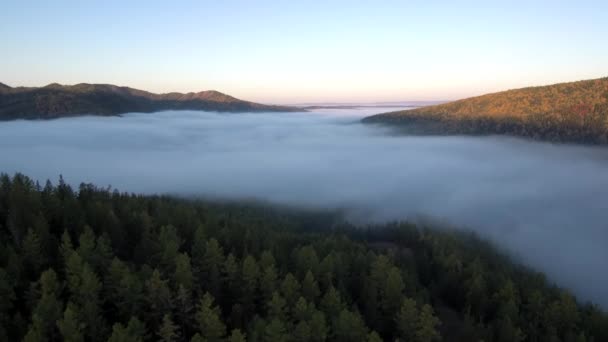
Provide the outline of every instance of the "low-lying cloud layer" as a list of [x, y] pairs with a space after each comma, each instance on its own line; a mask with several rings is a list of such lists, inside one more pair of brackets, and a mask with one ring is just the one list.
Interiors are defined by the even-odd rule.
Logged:
[[166, 112], [154, 114], [133, 114], [120, 118], [90, 117], [49, 121], [17, 121], [0, 123], [0, 171], [12, 173], [19, 171], [43, 181], [49, 178], [55, 181], [60, 173], [69, 181], [110, 185], [121, 190], [145, 193], [171, 193], [218, 196], [225, 198], [255, 197], [277, 202], [315, 207], [346, 207], [355, 209], [356, 216], [380, 220], [411, 218], [419, 214], [428, 215], [470, 228], [495, 241], [529, 265], [545, 272], [560, 285], [574, 290], [582, 299], [591, 300], [608, 308], [608, 201], [608, 149], [545, 144], [507, 138], [443, 137], [408, 137], [391, 135], [386, 128], [361, 125], [358, 121], [356, 110], [326, 111], [322, 113], [222, 114], [195, 112]]

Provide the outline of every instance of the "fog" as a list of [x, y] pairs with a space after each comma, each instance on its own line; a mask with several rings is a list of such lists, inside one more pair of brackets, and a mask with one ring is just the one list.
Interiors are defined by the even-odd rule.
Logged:
[[0, 123], [0, 171], [11, 173], [19, 171], [42, 181], [49, 178], [55, 181], [60, 173], [71, 183], [90, 182], [131, 192], [214, 196], [231, 199], [258, 198], [279, 203], [317, 208], [350, 208], [354, 219], [385, 220], [414, 218], [423, 215], [475, 230], [530, 266], [545, 273], [559, 285], [571, 289], [583, 300], [590, 300], [608, 308], [608, 149], [547, 144], [502, 137], [427, 137], [394, 135], [388, 128], [359, 124], [358, 118], [375, 110], [367, 107], [363, 110], [326, 110], [310, 113], [223, 114], [185, 111], [150, 114], [130, 114], [123, 117], [88, 117], [40, 121], [16, 121]]

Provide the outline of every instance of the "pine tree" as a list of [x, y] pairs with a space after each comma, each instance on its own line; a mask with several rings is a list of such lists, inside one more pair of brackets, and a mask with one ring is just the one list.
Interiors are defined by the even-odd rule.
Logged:
[[221, 319], [221, 314], [219, 309], [217, 306], [213, 306], [214, 299], [210, 293], [207, 293], [201, 298], [196, 315], [196, 320], [198, 324], [199, 332], [202, 337], [209, 342], [217, 342], [222, 340], [226, 334], [226, 328]]
[[182, 243], [176, 229], [173, 225], [161, 226], [158, 238], [158, 244], [160, 252], [159, 259], [159, 266], [165, 274], [171, 274], [175, 271], [176, 259], [178, 255], [180, 247]]
[[315, 309], [313, 303], [309, 303], [302, 297], [300, 297], [291, 311], [292, 311], [292, 315], [295, 320], [298, 321], [302, 320], [306, 321], [310, 320], [313, 313]]
[[497, 325], [495, 329], [496, 342], [519, 342], [524, 340], [524, 337], [520, 329], [516, 328], [513, 324], [508, 316], [507, 316], [497, 321]]
[[306, 300], [311, 302], [315, 302], [320, 293], [318, 285], [310, 269], [306, 274], [302, 282], [302, 294]]
[[[417, 342], [428, 342], [435, 341], [440, 339], [440, 335], [436, 328], [440, 325], [440, 320], [434, 315], [433, 310], [431, 306], [427, 304], [422, 306], [418, 319], [416, 331], [415, 336]], [[514, 342], [517, 340], [513, 340]]]
[[376, 331], [373, 331], [369, 333], [366, 340], [368, 342], [383, 342], [382, 338], [379, 335]]
[[79, 245], [76, 251], [80, 256], [84, 262], [93, 265], [94, 263], [94, 254], [96, 243], [95, 234], [90, 226], [85, 225], [84, 229], [79, 238]]
[[182, 286], [188, 290], [192, 290], [193, 286], [193, 276], [192, 269], [189, 256], [185, 253], [181, 253], [176, 256], [175, 261], [175, 267], [174, 280], [177, 287]]
[[414, 300], [409, 298], [405, 298], [402, 302], [401, 308], [397, 315], [395, 320], [397, 331], [401, 339], [405, 341], [415, 341], [417, 328], [418, 328], [418, 317], [419, 313], [416, 304]]
[[289, 340], [289, 337], [286, 330], [285, 324], [282, 320], [278, 318], [273, 318], [265, 328], [265, 336], [264, 341], [271, 342], [285, 342]]
[[266, 268], [274, 266], [276, 267], [276, 261], [271, 251], [267, 250], [265, 250], [261, 253], [260, 258], [259, 265], [262, 270], [266, 269]]
[[179, 327], [174, 324], [169, 314], [165, 314], [163, 317], [161, 326], [159, 328], [157, 334], [159, 341], [166, 342], [171, 342], [175, 341], [179, 339]]
[[323, 342], [327, 339], [329, 331], [326, 320], [325, 315], [321, 311], [315, 310], [311, 318], [309, 325], [312, 333], [311, 340], [315, 342]]
[[56, 322], [61, 319], [63, 312], [62, 304], [59, 299], [60, 290], [60, 286], [57, 279], [57, 274], [51, 269], [42, 273], [38, 282], [40, 287], [41, 296], [32, 313], [32, 322], [28, 334], [30, 340], [35, 340], [41, 336], [52, 340], [56, 335]]
[[204, 287], [215, 299], [221, 295], [221, 268], [224, 261], [224, 253], [222, 248], [218, 241], [212, 238], [213, 239], [208, 240], [206, 244], [200, 272], [201, 276], [202, 277], [197, 280], [204, 285]]
[[307, 342], [311, 340], [312, 332], [309, 325], [306, 321], [299, 321], [301, 322], [297, 323], [294, 329], [293, 334], [293, 340], [296, 342]]
[[309, 271], [312, 272], [313, 276], [318, 275], [319, 267], [319, 259], [315, 250], [312, 246], [305, 246], [300, 248], [297, 254], [296, 261], [297, 265], [298, 273], [297, 273], [300, 277], [304, 275]]
[[241, 301], [244, 307], [245, 312], [248, 313], [253, 312], [255, 308], [255, 304], [257, 300], [257, 294], [259, 275], [259, 268], [255, 260], [256, 259], [249, 255], [244, 258], [241, 272], [243, 284], [241, 289], [242, 293]]
[[240, 270], [236, 258], [231, 252], [226, 258], [222, 266], [222, 279], [223, 283], [227, 285], [224, 289], [225, 296], [222, 298], [230, 303], [238, 300], [238, 296], [241, 290], [240, 287]]
[[399, 309], [400, 303], [402, 296], [404, 288], [404, 284], [399, 269], [395, 267], [391, 267], [388, 272], [385, 284], [383, 291], [382, 302], [382, 308], [386, 315], [387, 319], [389, 319], [395, 315]]
[[275, 291], [272, 296], [271, 300], [267, 305], [268, 316], [272, 318], [281, 318], [285, 317], [285, 310], [286, 302], [284, 298], [277, 292]]
[[74, 303], [68, 303], [62, 319], [57, 321], [57, 325], [61, 334], [63, 341], [68, 342], [80, 342], [84, 341], [83, 324], [79, 321], [78, 314], [78, 309], [74, 307]]
[[234, 329], [234, 331], [233, 329], [229, 338], [228, 337], [228, 342], [246, 342], [246, 336], [238, 329]]
[[150, 278], [146, 283], [146, 300], [148, 309], [146, 312], [147, 317], [146, 321], [153, 326], [157, 326], [161, 324], [163, 313], [172, 311], [172, 294], [168, 284], [168, 280], [162, 279], [160, 271], [155, 269]]
[[344, 308], [340, 313], [334, 325], [334, 335], [336, 341], [350, 342], [351, 341], [364, 341], [367, 336], [367, 328], [364, 323], [362, 318], [358, 312], [352, 312]]
[[292, 307], [296, 302], [300, 296], [300, 290], [301, 286], [295, 277], [290, 273], [288, 273], [281, 284], [281, 292], [283, 296], [286, 300], [289, 307]]
[[338, 317], [339, 313], [344, 309], [344, 305], [342, 301], [339, 293], [332, 285], [328, 290], [323, 297], [321, 301], [321, 309], [332, 319]]
[[8, 328], [10, 320], [11, 320], [10, 313], [14, 306], [13, 302], [17, 299], [14, 289], [14, 286], [8, 274], [4, 268], [0, 268], [0, 340], [4, 340], [8, 341]]
[[63, 232], [61, 239], [60, 253], [62, 257], [64, 264], [67, 264], [67, 262], [69, 258], [74, 251], [74, 250], [71, 238], [69, 233], [66, 228]]
[[97, 238], [95, 245], [95, 250], [93, 256], [92, 264], [94, 268], [97, 272], [105, 272], [111, 263], [114, 256], [110, 240], [106, 232]]
[[273, 294], [277, 289], [278, 276], [275, 265], [270, 265], [263, 268], [260, 280], [260, 287], [262, 294], [263, 299], [266, 303], [270, 300]]
[[176, 312], [176, 319], [181, 329], [181, 336], [187, 336], [190, 330], [192, 325], [191, 323], [192, 319], [191, 314], [194, 309], [192, 302], [192, 296], [191, 292], [182, 285], [179, 285], [175, 300]]
[[119, 323], [114, 324], [112, 328], [112, 333], [110, 337], [107, 342], [143, 342], [146, 334], [145, 327], [141, 321], [132, 316], [126, 328], [123, 324]]
[[[74, 284], [79, 283], [71, 297], [79, 310], [78, 314], [81, 318], [85, 325], [85, 335], [89, 341], [97, 341], [104, 337], [106, 326], [101, 311], [100, 293], [102, 286], [100, 281], [89, 265], [85, 263], [81, 266], [80, 274], [72, 274], [72, 280]], [[73, 253], [72, 257], [80, 255], [77, 253]], [[73, 280], [78, 277], [78, 280]]]
[[29, 228], [26, 235], [23, 240], [22, 251], [24, 263], [28, 272], [33, 275], [37, 275], [40, 271], [41, 267], [44, 265], [45, 261], [41, 251], [42, 249], [41, 242], [38, 234], [31, 228]]

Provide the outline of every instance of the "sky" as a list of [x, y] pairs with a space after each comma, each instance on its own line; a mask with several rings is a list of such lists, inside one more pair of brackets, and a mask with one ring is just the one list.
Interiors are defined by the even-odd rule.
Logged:
[[607, 1], [408, 1], [122, 1], [66, 1], [3, 0], [0, 5], [0, 82], [13, 86], [42, 86], [47, 84], [106, 83], [129, 86], [156, 92], [218, 90], [240, 98], [267, 103], [411, 101], [418, 100], [449, 100], [513, 88], [608, 76], [608, 5]]

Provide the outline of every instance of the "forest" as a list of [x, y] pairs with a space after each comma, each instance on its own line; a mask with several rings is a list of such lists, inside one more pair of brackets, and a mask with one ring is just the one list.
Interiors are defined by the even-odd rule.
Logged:
[[347, 223], [339, 212], [303, 210], [255, 202], [229, 202], [131, 194], [84, 183], [75, 189], [61, 178], [54, 184], [48, 181], [43, 185], [21, 174], [0, 175], [0, 341], [227, 341], [420, 341], [608, 341], [608, 315], [595, 305], [578, 302], [572, 294], [555, 286], [541, 274], [519, 265], [489, 243], [470, 233], [402, 222], [361, 227]]
[[375, 115], [364, 119], [365, 123], [382, 123], [394, 125], [408, 133], [419, 134], [436, 134], [509, 135], [553, 142], [565, 142], [589, 144], [608, 144], [608, 78], [602, 78], [547, 86], [523, 88], [475, 97], [433, 106], [423, 107], [415, 109]]
[[212, 90], [198, 92], [157, 94], [133, 88], [106, 84], [92, 84], [82, 83], [74, 85], [64, 85], [53, 83], [43, 87], [11, 87], [0, 82], [0, 120], [35, 119], [53, 119], [61, 117], [71, 117], [92, 115], [105, 116], [113, 116], [133, 112], [141, 112], [146, 113], [170, 110], [197, 110], [227, 112], [285, 112], [302, 111], [302, 109], [286, 106], [267, 105], [241, 100], [220, 92]]

